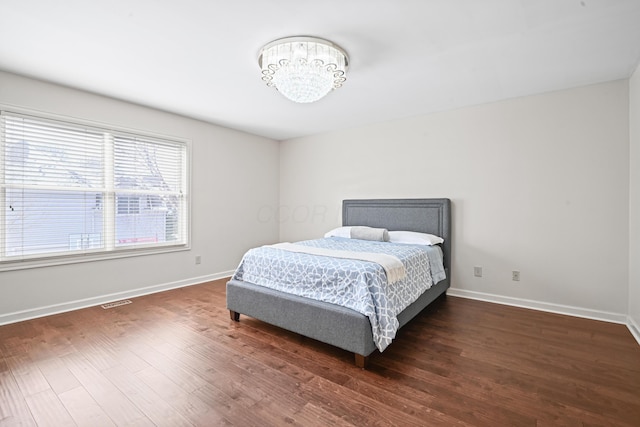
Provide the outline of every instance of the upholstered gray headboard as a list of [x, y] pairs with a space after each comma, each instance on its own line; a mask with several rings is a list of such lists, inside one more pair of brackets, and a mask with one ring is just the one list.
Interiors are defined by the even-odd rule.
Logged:
[[444, 266], [450, 270], [451, 258], [451, 200], [444, 198], [436, 199], [379, 199], [343, 200], [342, 221], [343, 226], [356, 226], [360, 225], [374, 227], [385, 228], [391, 231], [398, 230], [414, 231], [437, 235], [445, 239], [442, 245], [444, 256]]

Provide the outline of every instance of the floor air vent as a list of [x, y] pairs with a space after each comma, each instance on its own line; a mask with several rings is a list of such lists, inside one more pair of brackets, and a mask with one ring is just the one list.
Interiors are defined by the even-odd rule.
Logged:
[[108, 309], [132, 303], [130, 300], [119, 300], [121, 301], [118, 301], [107, 303], [100, 306], [104, 309]]

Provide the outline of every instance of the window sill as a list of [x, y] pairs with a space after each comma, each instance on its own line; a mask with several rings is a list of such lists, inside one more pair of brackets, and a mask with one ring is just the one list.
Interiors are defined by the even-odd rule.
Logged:
[[17, 261], [8, 261], [0, 262], [0, 272], [39, 268], [98, 261], [153, 255], [191, 250], [190, 245], [186, 244], [182, 245], [169, 246], [158, 248], [141, 248], [115, 251], [106, 253], [104, 252], [91, 254], [59, 256]]

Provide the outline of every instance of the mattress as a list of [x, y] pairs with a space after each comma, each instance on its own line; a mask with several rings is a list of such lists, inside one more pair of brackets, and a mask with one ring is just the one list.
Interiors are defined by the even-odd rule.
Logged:
[[301, 252], [291, 252], [276, 246], [265, 246], [252, 249], [245, 254], [232, 279], [251, 283], [290, 294], [339, 305], [361, 313], [370, 319], [375, 346], [382, 351], [391, 343], [399, 327], [397, 315], [433, 285], [444, 278], [444, 268], [442, 262], [442, 250], [437, 246], [422, 246], [369, 241], [334, 237], [297, 242], [297, 245], [343, 251], [352, 251], [370, 253], [382, 253], [394, 256], [405, 266], [406, 276], [396, 283], [389, 284], [384, 268], [375, 262], [315, 255]]

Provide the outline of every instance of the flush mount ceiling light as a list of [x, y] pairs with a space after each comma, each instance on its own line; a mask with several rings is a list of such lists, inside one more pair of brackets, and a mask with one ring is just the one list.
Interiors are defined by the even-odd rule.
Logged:
[[340, 87], [346, 80], [346, 72], [348, 65], [348, 56], [344, 50], [330, 41], [313, 37], [298, 36], [279, 39], [269, 43], [261, 49], [258, 59], [262, 72], [262, 79], [268, 86], [273, 87], [289, 99], [295, 102], [302, 103], [314, 102], [322, 98], [331, 91]]

